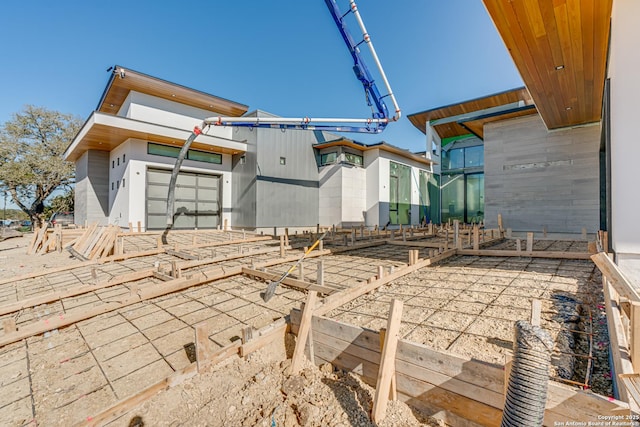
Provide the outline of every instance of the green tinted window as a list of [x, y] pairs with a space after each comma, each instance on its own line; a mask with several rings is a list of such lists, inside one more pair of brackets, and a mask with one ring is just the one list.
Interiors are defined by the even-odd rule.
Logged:
[[222, 155], [217, 153], [213, 153], [195, 150], [189, 150], [188, 153], [187, 158], [190, 160], [205, 162], [217, 164], [222, 164]]
[[333, 152], [329, 153], [321, 154], [321, 165], [334, 164], [337, 158], [337, 152]]
[[177, 158], [180, 152], [180, 148], [166, 145], [152, 143], [148, 143], [148, 154], [163, 156]]
[[[197, 150], [188, 150], [186, 158], [190, 160], [211, 163], [218, 164], [222, 164], [222, 154], [208, 152]], [[181, 148], [167, 145], [152, 143], [148, 143], [148, 154], [177, 158]]]
[[363, 157], [360, 155], [358, 155], [350, 153], [345, 153], [345, 161], [352, 164], [360, 166], [364, 165], [363, 164]]

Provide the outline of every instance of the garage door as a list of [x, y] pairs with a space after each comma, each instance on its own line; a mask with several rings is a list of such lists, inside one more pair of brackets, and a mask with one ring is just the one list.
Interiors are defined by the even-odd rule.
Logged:
[[[182, 229], [207, 228], [217, 228], [220, 223], [221, 207], [221, 199], [220, 176], [216, 175], [181, 172], [178, 176], [175, 195], [174, 228]], [[166, 225], [166, 208], [168, 189], [171, 174], [170, 170], [147, 169], [147, 229], [164, 229]]]

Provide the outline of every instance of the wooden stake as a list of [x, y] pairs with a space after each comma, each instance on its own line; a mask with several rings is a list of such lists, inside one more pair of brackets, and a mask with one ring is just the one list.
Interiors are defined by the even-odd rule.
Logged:
[[541, 300], [535, 299], [534, 298], [531, 302], [531, 315], [530, 322], [532, 326], [540, 326], [541, 324], [541, 310], [542, 304]]
[[316, 281], [318, 286], [324, 286], [324, 261], [320, 259], [317, 263], [317, 279]]
[[498, 227], [501, 233], [503, 230], [503, 219], [501, 214], [498, 214]]
[[587, 229], [583, 227], [582, 230], [582, 240], [587, 240]]
[[517, 238], [519, 239], [516, 239], [516, 250], [517, 252], [521, 252], [522, 250], [521, 239]]
[[377, 277], [378, 279], [382, 279], [384, 276], [384, 267], [380, 265], [377, 268], [378, 274], [377, 272]]
[[289, 235], [288, 228], [285, 228], [284, 240], [285, 240], [284, 244], [287, 246], [289, 246]]
[[473, 230], [473, 249], [475, 250], [479, 250], [479, 230], [478, 225], [474, 225]]
[[137, 232], [140, 233], [142, 232], [141, 221], [137, 221]]
[[391, 303], [386, 334], [376, 384], [376, 390], [373, 404], [372, 419], [374, 423], [379, 423], [385, 418], [392, 378], [395, 373], [395, 360], [398, 341], [398, 337], [402, 315], [403, 301], [394, 299]]
[[454, 229], [454, 235], [453, 244], [457, 246], [459, 242], [459, 238], [460, 234], [459, 235], [460, 229], [460, 225], [459, 220], [455, 220], [453, 221]]
[[527, 233], [526, 251], [528, 252], [532, 252], [533, 250], [533, 243], [534, 233], [530, 232]]
[[228, 220], [226, 217], [224, 220], [224, 231], [227, 231], [228, 229]]
[[311, 327], [311, 322], [317, 299], [317, 291], [309, 291], [308, 297], [304, 307], [293, 356], [292, 359], [291, 370], [291, 374], [294, 375], [298, 374], [301, 369], [301, 367], [307, 341]]
[[[389, 400], [396, 401], [397, 399], [396, 373], [394, 372], [391, 378], [390, 390], [389, 391]], [[384, 341], [385, 343], [387, 328], [380, 328], [380, 351], [382, 355], [384, 348]]]
[[208, 363], [206, 363], [210, 356], [213, 352], [212, 346], [208, 336], [208, 328], [206, 321], [195, 325], [195, 335], [196, 357], [197, 366], [200, 373]]
[[640, 373], [640, 303], [636, 302], [632, 302], [630, 308], [631, 308], [630, 325], [630, 353], [632, 366], [635, 373]]
[[285, 245], [284, 236], [280, 236], [280, 257], [285, 257]]

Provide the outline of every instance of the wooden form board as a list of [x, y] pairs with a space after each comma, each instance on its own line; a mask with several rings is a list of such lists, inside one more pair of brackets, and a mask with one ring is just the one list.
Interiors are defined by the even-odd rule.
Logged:
[[[399, 397], [416, 406], [422, 402], [433, 408], [450, 413], [457, 417], [485, 426], [499, 426], [504, 402], [504, 367], [433, 350], [426, 346], [399, 339], [396, 358], [397, 385]], [[317, 364], [329, 362], [343, 369], [362, 375], [364, 380], [370, 384], [375, 384], [380, 356], [378, 332], [314, 315], [311, 322]], [[597, 420], [599, 415], [623, 415], [629, 411], [627, 403], [571, 388], [550, 380], [544, 426], [553, 426], [556, 422]], [[291, 312], [292, 332], [296, 333], [301, 315], [299, 309]]]
[[[288, 286], [298, 289], [307, 290], [312, 290], [327, 295], [337, 292], [337, 289], [319, 285], [309, 282], [288, 277], [281, 281], [281, 283]], [[280, 274], [243, 267], [242, 269], [242, 273], [250, 276], [257, 277], [265, 280], [274, 281], [279, 280], [282, 274]]]
[[478, 250], [466, 249], [458, 249], [457, 255], [478, 256], [505, 257], [519, 257], [542, 258], [565, 259], [587, 260], [591, 258], [591, 254], [587, 253], [575, 252], [542, 251], [524, 251], [502, 250], [498, 250], [482, 249]]

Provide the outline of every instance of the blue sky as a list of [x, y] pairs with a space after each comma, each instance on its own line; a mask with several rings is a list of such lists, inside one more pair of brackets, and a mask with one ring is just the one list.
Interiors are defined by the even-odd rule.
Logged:
[[[101, 2], [73, 0], [58, 2], [25, 0], [5, 2], [0, 7], [0, 40], [2, 63], [0, 70], [0, 124], [28, 103], [87, 118], [96, 106], [108, 78], [107, 68], [115, 64], [239, 102], [286, 117], [370, 117], [361, 86], [354, 76], [350, 56], [322, 0], [168, 1]], [[351, 134], [347, 136], [366, 143], [383, 141], [415, 151], [424, 150], [425, 138], [406, 118], [408, 114], [521, 86], [522, 82], [483, 5], [481, 0], [359, 0], [358, 6], [404, 115], [401, 122], [390, 124], [381, 135]], [[349, 0], [337, 0], [346, 12]], [[354, 37], [359, 29], [350, 22]]]

